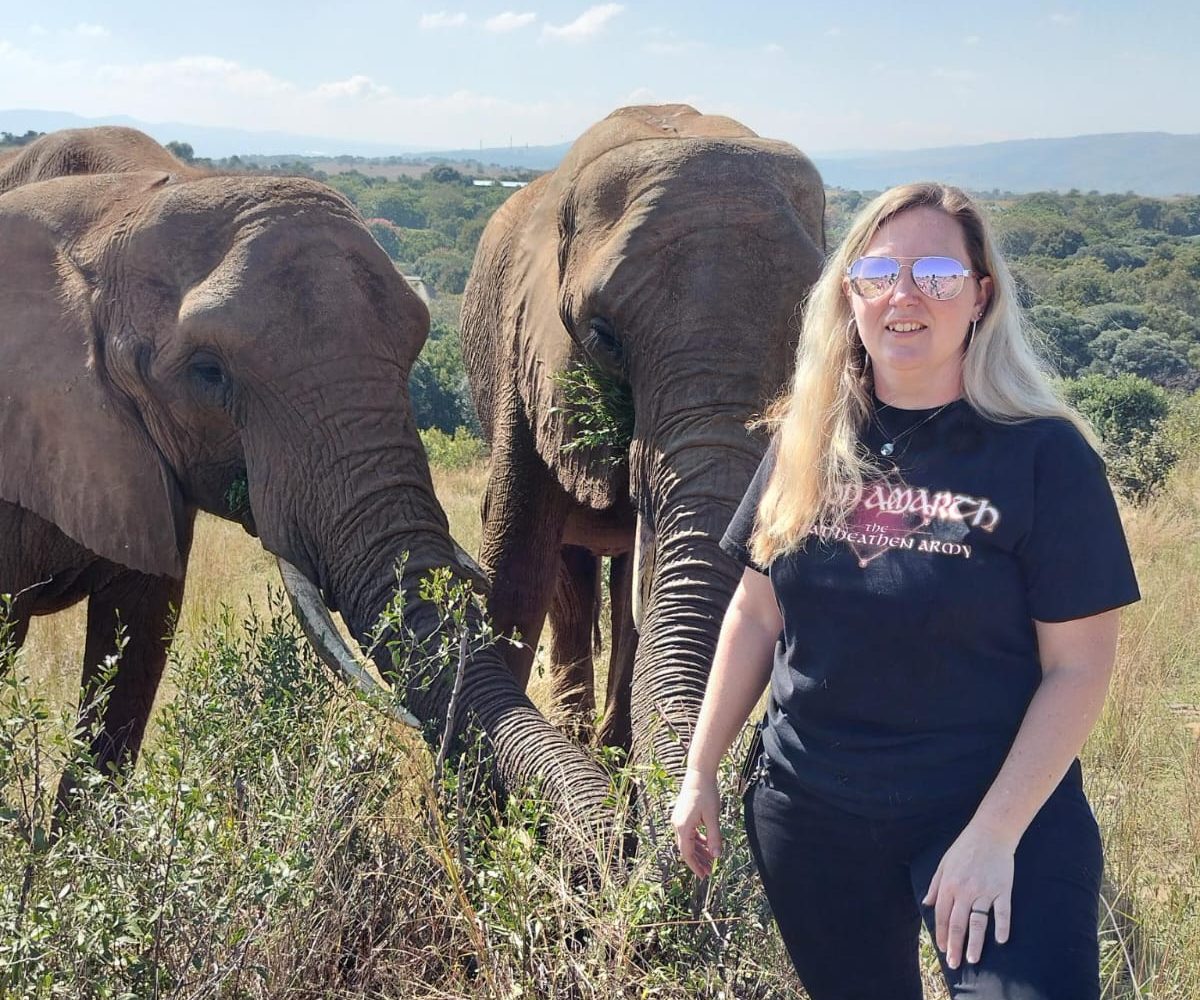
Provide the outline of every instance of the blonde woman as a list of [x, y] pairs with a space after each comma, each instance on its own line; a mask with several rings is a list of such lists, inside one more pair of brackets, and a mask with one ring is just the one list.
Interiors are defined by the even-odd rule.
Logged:
[[921, 996], [916, 944], [922, 918], [936, 942], [946, 980], [954, 997], [1080, 1000], [1099, 997], [1097, 910], [1102, 861], [1099, 834], [1081, 786], [1077, 755], [1101, 709], [1115, 657], [1119, 608], [1139, 597], [1117, 510], [1089, 429], [1055, 395], [1027, 342], [1012, 279], [976, 206], [958, 189], [925, 183], [888, 190], [861, 212], [808, 302], [791, 393], [772, 411], [774, 441], [721, 545], [747, 567], [725, 618], [673, 822], [681, 855], [696, 874], [705, 876], [721, 850], [717, 765], [770, 679], [770, 698], [757, 777], [744, 798], [750, 844], [781, 934], [812, 1000], [912, 1000]]

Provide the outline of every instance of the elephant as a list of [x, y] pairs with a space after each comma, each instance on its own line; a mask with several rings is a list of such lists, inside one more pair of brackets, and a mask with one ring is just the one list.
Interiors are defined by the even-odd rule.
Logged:
[[[728, 117], [703, 115], [687, 105], [621, 108], [583, 133], [556, 169], [522, 188], [495, 213], [482, 235], [462, 303], [462, 340], [471, 393], [493, 456], [484, 501], [480, 560], [493, 585], [491, 609], [498, 629], [519, 631], [526, 643], [504, 653], [519, 682], [527, 683], [538, 637], [549, 613], [553, 637], [550, 651], [553, 695], [575, 717], [595, 713], [592, 655], [600, 588], [599, 557], [611, 556], [612, 639], [608, 686], [596, 740], [630, 748], [634, 762], [656, 761], [681, 776], [686, 743], [699, 709], [720, 622], [741, 571], [717, 544], [761, 457], [766, 442], [746, 425], [781, 388], [789, 373], [798, 334], [798, 309], [824, 261], [824, 191], [818, 172], [797, 148], [762, 137]], [[632, 436], [582, 435], [590, 402], [569, 388], [570, 373], [583, 370], [619, 388], [632, 403]]]
[[[394, 593], [401, 564], [406, 624], [421, 643], [439, 640], [440, 611], [419, 596], [420, 579], [436, 566], [469, 581], [435, 493], [408, 399], [408, 374], [428, 332], [429, 315], [345, 197], [311, 179], [219, 174], [184, 165], [142, 133], [120, 127], [55, 132], [0, 160], [0, 591], [12, 595], [11, 639], [20, 646], [31, 618], [88, 599], [82, 705], [113, 645], [118, 618], [128, 635], [92, 752], [101, 768], [127, 768], [136, 758], [166, 658], [169, 610], [180, 603], [196, 511], [240, 521], [281, 562], [298, 606], [318, 615], [304, 626], [309, 635], [337, 640], [326, 609], [340, 610], [355, 637], [364, 642]], [[444, 735], [478, 734], [504, 788], [539, 783], [563, 817], [603, 827], [609, 783], [601, 768], [550, 725], [518, 686], [493, 645], [471, 656], [448, 720], [454, 669], [434, 679], [410, 677], [402, 697], [407, 711], [436, 748]], [[383, 646], [374, 655], [381, 673], [396, 676]], [[230, 509], [239, 482], [249, 501]]]

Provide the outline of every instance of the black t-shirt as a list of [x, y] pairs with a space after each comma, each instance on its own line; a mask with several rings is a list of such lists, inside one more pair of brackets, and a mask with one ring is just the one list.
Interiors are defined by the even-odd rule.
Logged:
[[[1103, 462], [1070, 423], [1049, 417], [1009, 425], [989, 421], [960, 399], [941, 410], [903, 411], [881, 405], [861, 439], [887, 477], [870, 484], [844, 530], [809, 537], [804, 548], [775, 558], [768, 571], [785, 623], [776, 650], [764, 746], [770, 759], [798, 788], [860, 815], [898, 817], [950, 806], [971, 807], [981, 799], [1004, 761], [1041, 676], [1034, 621], [1057, 622], [1089, 616], [1136, 601], [1140, 595]], [[759, 501], [774, 464], [773, 443], [722, 540], [723, 551], [756, 570], [747, 549]], [[886, 441], [895, 441], [891, 458], [879, 457]]]

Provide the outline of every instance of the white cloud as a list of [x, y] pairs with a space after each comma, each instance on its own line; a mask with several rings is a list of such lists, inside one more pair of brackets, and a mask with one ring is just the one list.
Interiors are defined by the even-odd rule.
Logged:
[[365, 75], [355, 75], [346, 80], [327, 83], [319, 85], [313, 93], [319, 98], [346, 99], [376, 99], [386, 97], [392, 93], [391, 88], [376, 83]]
[[572, 22], [562, 26], [546, 25], [543, 29], [543, 36], [557, 38], [573, 42], [583, 41], [598, 34], [610, 20], [618, 15], [626, 8], [620, 3], [607, 3], [590, 7]]
[[154, 62], [137, 65], [104, 65], [97, 68], [96, 75], [99, 81], [120, 88], [162, 87], [165, 93], [170, 88], [189, 89], [206, 96], [235, 95], [258, 98], [263, 96], [284, 94], [295, 90], [294, 85], [263, 70], [245, 67], [231, 60], [213, 56], [188, 56], [165, 62]]
[[838, 37], [842, 34], [842, 30], [840, 26], [834, 25], [826, 30], [825, 35], [829, 37]]
[[981, 40], [981, 36], [974, 34], [964, 37], [964, 44], [970, 46], [975, 46], [979, 44]]
[[49, 30], [39, 23], [34, 23], [29, 26], [28, 30], [29, 34], [35, 37], [43, 37], [49, 34]]
[[418, 25], [423, 29], [451, 28], [464, 26], [467, 22], [467, 15], [462, 12], [449, 13], [445, 12], [436, 12], [422, 15]]
[[518, 13], [509, 11], [505, 11], [488, 19], [484, 23], [484, 29], [493, 32], [507, 32], [519, 29], [533, 23], [537, 20], [537, 14], [533, 12]]
[[83, 22], [78, 22], [72, 32], [78, 36], [88, 38], [106, 38], [110, 37], [110, 31], [102, 25]]
[[[11, 107], [59, 107], [90, 119], [122, 114], [146, 122], [172, 122], [258, 131], [268, 129], [336, 140], [390, 142], [439, 148], [516, 143], [552, 143], [571, 139], [612, 110], [612, 99], [581, 100], [570, 96], [511, 100], [467, 90], [425, 93], [407, 86], [404, 94], [364, 74], [307, 87], [257, 67], [214, 56], [194, 55], [167, 61], [122, 64], [44, 55], [0, 38], [0, 90]], [[200, 140], [175, 132], [158, 138], [192, 141], [200, 155], [207, 155]]]
[[1054, 12], [1049, 15], [1049, 20], [1053, 23], [1060, 26], [1069, 26], [1075, 24], [1079, 18], [1079, 13], [1075, 11], [1064, 12], [1063, 11]]

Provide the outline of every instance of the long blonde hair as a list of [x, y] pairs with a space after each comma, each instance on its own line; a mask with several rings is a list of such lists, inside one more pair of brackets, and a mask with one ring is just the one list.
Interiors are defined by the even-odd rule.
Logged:
[[1072, 422], [1095, 448], [1095, 433], [1057, 394], [1032, 344], [1011, 273], [999, 253], [988, 224], [970, 198], [958, 188], [931, 182], [899, 186], [881, 194], [858, 215], [838, 250], [827, 263], [806, 304], [791, 390], [771, 405], [764, 419], [778, 437], [776, 465], [760, 503], [750, 548], [756, 563], [766, 566], [777, 555], [802, 547], [811, 531], [843, 524], [877, 470], [859, 447], [859, 437], [873, 409], [873, 383], [868, 360], [841, 284], [848, 265], [863, 253], [880, 226], [903, 211], [918, 207], [934, 207], [956, 219], [962, 228], [972, 268], [978, 276], [991, 276], [994, 286], [986, 310], [966, 348], [963, 366], [964, 397], [973, 409], [988, 419], [1011, 423], [1038, 417], [1056, 417]]

